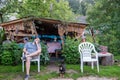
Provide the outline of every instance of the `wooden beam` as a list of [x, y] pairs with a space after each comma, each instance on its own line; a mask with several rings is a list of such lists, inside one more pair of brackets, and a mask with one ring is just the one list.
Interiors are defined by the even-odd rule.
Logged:
[[35, 34], [11, 34], [14, 36], [24, 36], [22, 37], [27, 36], [35, 36]]

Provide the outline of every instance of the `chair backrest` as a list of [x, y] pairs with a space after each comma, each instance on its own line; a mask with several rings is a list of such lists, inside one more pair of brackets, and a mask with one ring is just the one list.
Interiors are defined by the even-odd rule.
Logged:
[[[92, 51], [94, 51], [95, 55], [96, 53], [95, 48], [93, 44], [89, 42], [81, 42], [83, 43], [79, 44], [79, 51], [81, 59], [88, 60], [88, 59], [92, 59]], [[96, 55], [94, 56], [96, 57]]]

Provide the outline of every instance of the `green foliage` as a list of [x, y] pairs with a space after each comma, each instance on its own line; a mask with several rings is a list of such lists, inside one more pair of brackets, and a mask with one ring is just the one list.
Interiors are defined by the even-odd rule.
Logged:
[[65, 21], [68, 20], [72, 20], [74, 19], [70, 17], [74, 17], [74, 14], [70, 8], [68, 2], [63, 0], [61, 0], [58, 2], [55, 0], [43, 1], [45, 0], [33, 0], [35, 1], [31, 0], [24, 0], [26, 1], [22, 1], [19, 6], [21, 7], [18, 7], [18, 16], [19, 18], [31, 16], [46, 18], [50, 18], [54, 19], [65, 20]]
[[73, 64], [75, 64], [79, 62], [80, 55], [78, 51], [78, 46], [80, 43], [79, 39], [78, 41], [76, 41], [73, 39], [69, 37], [68, 36], [65, 40], [65, 41], [62, 51], [63, 55], [65, 58], [66, 63]]
[[79, 14], [81, 13], [80, 6], [80, 1], [78, 0], [68, 0], [69, 4], [72, 9], [73, 12]]
[[[119, 54], [120, 49], [118, 44], [120, 44], [120, 42], [118, 38], [115, 37], [117, 36], [115, 36], [111, 33], [112, 34], [106, 33], [104, 34], [106, 35], [103, 34], [97, 37], [102, 38], [99, 40], [99, 44], [103, 45], [108, 46], [108, 51], [116, 55], [120, 54], [120, 52]], [[111, 29], [111, 31], [112, 31], [112, 30]]]
[[[11, 15], [18, 12], [18, 9], [16, 8], [21, 7], [19, 5], [19, 1], [17, 0], [0, 0], [0, 7], [1, 5], [0, 9], [0, 13], [3, 15], [1, 15], [3, 19], [3, 21], [8, 21], [10, 16]], [[1, 19], [0, 24], [2, 21]]]
[[71, 21], [75, 20], [73, 19], [74, 15], [74, 14], [69, 6], [68, 1], [63, 0], [59, 0], [59, 2], [55, 0], [46, 0], [48, 1], [44, 0], [24, 0], [18, 1], [20, 0], [14, 0], [10, 1], [8, 0], [4, 0], [2, 3], [1, 1], [2, 7], [0, 7], [0, 12], [1, 12], [4, 19], [4, 21], [9, 20], [8, 18], [13, 15], [17, 17], [17, 18], [21, 18], [31, 16], [46, 18], [50, 18], [62, 20], [68, 21], [67, 20]]
[[88, 16], [88, 21], [90, 22], [91, 26], [92, 26], [96, 29], [100, 31], [100, 33], [98, 34], [101, 34], [96, 36], [99, 38], [99, 41], [98, 41], [100, 45], [104, 45], [109, 47], [108, 48], [109, 52], [110, 52], [116, 55], [119, 54], [120, 54], [119, 51], [120, 53], [120, 49], [118, 44], [120, 44], [120, 39], [119, 41], [120, 35], [120, 12], [119, 14], [120, 10], [120, 1], [118, 0], [96, 0], [95, 3], [95, 5], [94, 6], [90, 6], [87, 12]]
[[[97, 71], [98, 70], [94, 69], [92, 71], [91, 66], [85, 66], [84, 64], [84, 74], [81, 73], [80, 69], [80, 65], [73, 65], [69, 64], [68, 66], [67, 64], [67, 69], [72, 69], [76, 71], [78, 71], [79, 74], [76, 75], [80, 77], [81, 76], [92, 76], [90, 75], [94, 76], [107, 77], [109, 78], [114, 77], [118, 78], [117, 75], [120, 74], [120, 72], [118, 70], [120, 67], [116, 65], [110, 66], [100, 66], [100, 71], [98, 74]], [[73, 77], [77, 74], [73, 74], [72, 77]], [[116, 74], [111, 74], [111, 73], [115, 73]], [[120, 79], [120, 78], [119, 77], [119, 79]]]
[[45, 43], [41, 42], [42, 53], [41, 51], [42, 55], [41, 56], [41, 60], [43, 64], [47, 64], [48, 61], [49, 63], [50, 58], [49, 60], [50, 57], [47, 50], [47, 45], [46, 47]]
[[4, 65], [11, 65], [12, 63], [12, 54], [11, 56], [12, 53], [8, 51], [3, 51], [2, 55], [1, 56], [1, 63]]
[[[20, 59], [22, 51], [21, 47], [20, 49], [17, 43], [13, 42], [9, 43], [3, 44], [1, 50], [2, 50], [1, 53], [2, 51], [1, 56], [1, 61], [3, 65], [16, 65], [20, 63], [21, 59]], [[7, 57], [8, 57], [8, 58], [7, 59]], [[7, 63], [7, 61], [8, 61], [8, 62]]]
[[2, 47], [2, 43], [5, 39], [5, 32], [1, 26], [0, 29], [0, 61], [1, 63], [1, 59], [2, 49], [1, 50]]
[[93, 5], [94, 4], [94, 0], [80, 0], [82, 1], [78, 0], [67, 0], [69, 3], [70, 7], [71, 7], [73, 12], [76, 14], [84, 15], [85, 16], [86, 15], [86, 11], [88, 7], [88, 5], [92, 5], [91, 4]]
[[0, 43], [0, 63], [1, 65], [1, 61], [2, 51], [1, 47], [2, 49], [2, 45]]
[[5, 41], [5, 30], [4, 32], [3, 28], [0, 27], [0, 43], [1, 45], [4, 39]]

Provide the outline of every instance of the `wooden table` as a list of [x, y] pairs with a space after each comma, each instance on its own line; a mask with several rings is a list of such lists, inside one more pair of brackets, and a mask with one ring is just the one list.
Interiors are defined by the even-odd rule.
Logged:
[[101, 64], [101, 65], [108, 66], [109, 65], [113, 65], [114, 63], [114, 57], [112, 53], [106, 52], [108, 53], [102, 54], [104, 53], [98, 53], [99, 60]]

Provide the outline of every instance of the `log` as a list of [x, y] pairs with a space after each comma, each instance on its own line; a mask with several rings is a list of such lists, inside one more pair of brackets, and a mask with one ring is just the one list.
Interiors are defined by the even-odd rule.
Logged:
[[[114, 55], [111, 53], [108, 52], [104, 54], [102, 53], [98, 53], [99, 60], [99, 64], [105, 66], [110, 66], [114, 64]], [[91, 63], [86, 63], [89, 65], [91, 65]], [[96, 63], [93, 64], [96, 65]]]
[[110, 66], [114, 64], [114, 56], [112, 55], [109, 56], [101, 57], [101, 65], [106, 66]]

